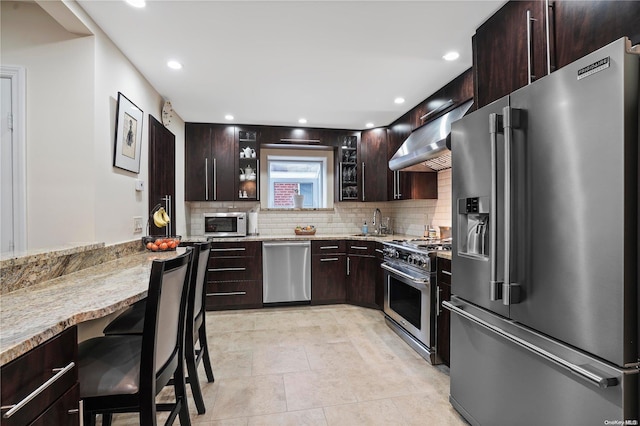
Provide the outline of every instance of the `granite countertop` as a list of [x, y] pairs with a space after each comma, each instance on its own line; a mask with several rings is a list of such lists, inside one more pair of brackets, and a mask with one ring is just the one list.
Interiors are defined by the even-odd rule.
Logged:
[[[379, 236], [374, 234], [361, 235], [359, 234], [327, 234], [305, 235], [285, 234], [287, 235], [249, 235], [245, 237], [212, 238], [210, 241], [217, 242], [255, 241], [290, 241], [313, 240], [349, 240], [372, 241], [387, 241], [409, 239], [414, 239], [419, 237], [399, 234]], [[182, 238], [182, 241], [189, 242], [203, 242], [208, 241], [207, 237], [201, 236], [188, 236]]]
[[[175, 256], [176, 252], [149, 252], [145, 251], [107, 262], [2, 295], [0, 299], [0, 366], [9, 362], [65, 330], [79, 323], [103, 317], [118, 311], [145, 297], [147, 290], [152, 261], [156, 259], [164, 259]], [[362, 236], [341, 234], [307, 236], [281, 235], [250, 236], [239, 238], [216, 238], [214, 242], [247, 241], [329, 240], [345, 239], [367, 241], [385, 241], [418, 238], [414, 236], [400, 235], [377, 236], [373, 235]], [[182, 239], [187, 242], [207, 241], [205, 236], [190, 236]], [[451, 252], [439, 251], [437, 256], [451, 259]]]
[[163, 259], [175, 256], [177, 251], [160, 253], [143, 252], [108, 262], [72, 273], [26, 288], [10, 292], [1, 296], [0, 325], [0, 365], [4, 365], [75, 324], [105, 316], [118, 311], [145, 297], [147, 291], [152, 261], [156, 259]]

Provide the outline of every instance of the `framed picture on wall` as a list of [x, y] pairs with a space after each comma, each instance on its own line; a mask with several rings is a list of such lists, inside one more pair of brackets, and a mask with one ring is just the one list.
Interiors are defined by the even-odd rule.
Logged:
[[118, 92], [116, 115], [115, 147], [114, 152], [114, 166], [126, 170], [136, 173], [140, 172], [140, 164], [142, 137], [143, 117], [143, 111], [140, 109], [127, 98], [122, 93]]

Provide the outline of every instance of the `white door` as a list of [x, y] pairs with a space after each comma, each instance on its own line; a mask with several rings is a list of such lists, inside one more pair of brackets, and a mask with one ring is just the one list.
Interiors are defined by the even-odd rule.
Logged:
[[26, 250], [26, 205], [24, 139], [24, 78], [25, 74], [23, 68], [3, 67], [0, 76], [0, 195], [0, 254], [13, 254]]

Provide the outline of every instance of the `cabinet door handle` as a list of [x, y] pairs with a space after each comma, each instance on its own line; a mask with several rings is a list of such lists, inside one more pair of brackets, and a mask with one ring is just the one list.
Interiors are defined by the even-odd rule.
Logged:
[[549, 0], [545, 0], [546, 20], [545, 26], [546, 34], [546, 42], [547, 64], [547, 74], [551, 74], [551, 63], [550, 42], [550, 27], [549, 16], [550, 18], [549, 11], [550, 7], [553, 7], [549, 4]]
[[236, 271], [246, 271], [246, 268], [244, 267], [230, 267], [228, 268], [209, 268], [208, 271], [211, 272], [217, 272]]
[[348, 277], [350, 274], [350, 259], [348, 256], [346, 260], [347, 261], [346, 264], [347, 269], [346, 274]]
[[205, 295], [210, 296], [225, 296], [242, 295], [246, 295], [246, 291], [237, 291], [235, 292], [224, 292], [208, 293]]
[[437, 316], [440, 316], [441, 312], [442, 314], [441, 303], [441, 289], [438, 285], [437, 287], [436, 297], [437, 307]]
[[362, 201], [365, 201], [365, 162], [362, 162]]
[[442, 274], [450, 276], [453, 274], [449, 271], [445, 270], [441, 270]]
[[532, 17], [530, 9], [526, 13], [527, 37], [527, 56], [528, 78], [528, 84], [532, 84], [531, 83], [535, 77], [532, 73], [532, 32], [531, 28], [532, 22], [536, 22], [536, 19]]
[[256, 174], [257, 178], [256, 185], [256, 198], [259, 202], [260, 198], [260, 159], [256, 160]]
[[229, 252], [240, 251], [244, 251], [247, 249], [244, 247], [234, 247], [232, 248], [212, 248], [211, 251], [222, 252]]
[[377, 249], [376, 247], [375, 252], [382, 254], [384, 253], [383, 250], [379, 249]]
[[350, 246], [351, 249], [362, 250], [368, 250], [368, 247], [364, 246]]
[[396, 171], [397, 177], [396, 181], [397, 187], [397, 199], [401, 199], [402, 197], [401, 191], [400, 190], [401, 186], [400, 177], [400, 171]]
[[343, 201], [343, 173], [344, 169], [343, 166], [343, 162], [339, 162], [339, 189], [338, 187], [339, 193], [339, 201]]
[[215, 157], [213, 159], [213, 200], [216, 201], [217, 199], [217, 161]]
[[9, 409], [2, 417], [8, 419], [48, 388], [54, 383], [65, 375], [69, 371], [75, 367], [75, 363], [73, 361], [63, 368], [54, 368], [53, 370], [56, 374], [20, 401], [16, 404], [5, 406], [0, 407], [0, 409]]
[[205, 158], [205, 200], [208, 201], [208, 158]]
[[340, 247], [336, 245], [337, 246], [321, 246], [320, 249], [322, 250], [333, 249], [337, 249]]
[[321, 261], [319, 262], [330, 262], [337, 261], [340, 259], [338, 258], [324, 258], [319, 260]]

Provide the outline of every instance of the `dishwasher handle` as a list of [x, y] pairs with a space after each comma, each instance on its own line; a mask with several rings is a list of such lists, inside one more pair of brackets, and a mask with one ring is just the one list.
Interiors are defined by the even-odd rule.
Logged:
[[290, 247], [309, 247], [310, 245], [310, 241], [283, 241], [281, 242], [263, 242], [263, 247], [285, 247], [283, 246]]

